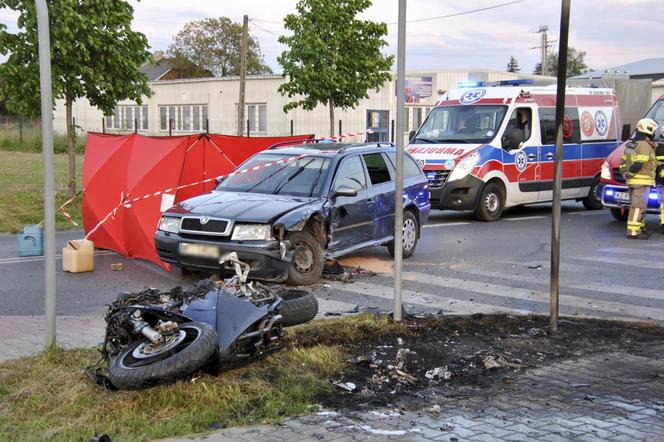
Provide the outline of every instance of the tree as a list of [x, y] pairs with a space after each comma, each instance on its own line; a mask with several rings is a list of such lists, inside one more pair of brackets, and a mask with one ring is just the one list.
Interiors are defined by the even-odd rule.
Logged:
[[507, 71], [510, 72], [515, 73], [520, 71], [520, 68], [517, 59], [511, 55], [509, 63], [507, 65]]
[[[242, 36], [242, 24], [236, 23], [225, 17], [218, 18], [207, 18], [202, 20], [189, 22], [173, 37], [173, 42], [169, 48], [169, 55], [177, 60], [187, 60], [204, 69], [211, 71], [217, 76], [235, 76], [240, 75], [240, 59]], [[272, 71], [269, 66], [265, 65], [258, 41], [250, 35], [248, 41], [247, 66], [247, 75], [271, 74]]]
[[[142, 63], [150, 59], [149, 46], [144, 34], [132, 30], [133, 8], [125, 1], [48, 0], [51, 44], [53, 99], [64, 99], [66, 109], [67, 139], [69, 158], [69, 191], [72, 195], [76, 193], [75, 150], [72, 126], [72, 103], [83, 96], [107, 115], [112, 113], [117, 102], [126, 98], [141, 104], [142, 97], [151, 94], [146, 77], [140, 69]], [[0, 54], [9, 56], [5, 63], [0, 65], [0, 99], [10, 98], [7, 104], [10, 111], [23, 115], [37, 115], [40, 108], [40, 89], [36, 13], [33, 1], [0, 0], [0, 9], [6, 7], [18, 12], [18, 32], [12, 34], [0, 28]]]
[[377, 89], [393, 77], [390, 71], [393, 61], [393, 56], [384, 56], [380, 51], [387, 43], [383, 37], [387, 35], [387, 24], [361, 20], [355, 17], [371, 5], [371, 0], [299, 0], [296, 6], [298, 14], [288, 14], [284, 20], [285, 28], [293, 32], [292, 36], [279, 36], [279, 42], [289, 47], [277, 58], [288, 80], [279, 87], [279, 93], [295, 99], [284, 106], [284, 112], [299, 107], [312, 111], [318, 104], [328, 105], [330, 114], [330, 134], [334, 135], [334, 107], [345, 109], [356, 106], [360, 99], [367, 98], [369, 89]]
[[[568, 54], [566, 76], [571, 77], [583, 74], [588, 68], [585, 62], [585, 58], [586, 52], [578, 50], [572, 47], [568, 47]], [[558, 53], [554, 52], [548, 56], [548, 75], [556, 76], [558, 69]], [[541, 63], [536, 63], [533, 73], [537, 75], [542, 75], [542, 70]]]

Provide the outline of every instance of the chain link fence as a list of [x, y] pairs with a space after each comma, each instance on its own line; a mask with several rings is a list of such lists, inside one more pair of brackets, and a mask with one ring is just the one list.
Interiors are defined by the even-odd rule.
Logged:
[[[38, 118], [32, 118], [10, 115], [0, 115], [0, 150], [10, 151], [33, 152], [41, 152], [42, 148], [41, 143], [41, 120]], [[67, 153], [67, 147], [66, 136], [62, 135], [55, 135], [54, 140], [54, 153]], [[76, 136], [75, 139], [77, 153], [82, 153], [84, 149], [85, 139], [83, 136]]]

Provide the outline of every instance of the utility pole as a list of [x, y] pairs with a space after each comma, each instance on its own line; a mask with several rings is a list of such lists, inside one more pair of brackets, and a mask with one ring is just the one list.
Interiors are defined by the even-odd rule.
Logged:
[[398, 0], [398, 36], [397, 59], [397, 75], [396, 84], [397, 98], [396, 121], [396, 160], [395, 201], [394, 248], [394, 321], [402, 321], [402, 276], [403, 230], [403, 167], [404, 133], [406, 129], [406, 123], [404, 118], [405, 106], [405, 74], [406, 0]]
[[540, 49], [541, 57], [540, 66], [541, 64], [541, 75], [548, 75], [549, 72], [548, 59], [549, 48], [553, 46], [551, 45], [557, 41], [553, 40], [548, 40], [548, 26], [542, 25], [537, 32], [541, 34], [541, 41], [540, 46], [531, 47], [531, 49]]
[[248, 15], [244, 15], [243, 20], [242, 42], [241, 47], [241, 55], [240, 78], [239, 92], [238, 111], [238, 128], [237, 132], [238, 136], [242, 136], [244, 132], [243, 127], [245, 119], [244, 111], [245, 105], [245, 90], [248, 43]]
[[44, 245], [45, 271], [45, 293], [46, 345], [47, 349], [53, 347], [56, 342], [56, 278], [55, 223], [55, 189], [54, 166], [53, 137], [53, 111], [51, 73], [51, 58], [49, 28], [49, 15], [46, 0], [35, 0], [37, 20], [39, 62], [40, 72], [41, 112], [44, 197], [45, 240]]

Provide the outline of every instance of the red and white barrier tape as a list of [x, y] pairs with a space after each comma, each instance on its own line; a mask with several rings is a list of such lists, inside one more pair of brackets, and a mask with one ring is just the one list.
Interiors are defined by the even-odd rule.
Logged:
[[343, 134], [335, 136], [325, 137], [322, 139], [331, 140], [341, 140], [345, 138], [350, 138], [364, 135], [375, 132], [371, 129], [367, 129], [367, 130], [360, 132]]
[[78, 226], [78, 223], [74, 221], [71, 215], [66, 211], [65, 212], [65, 207], [72, 203], [83, 191], [84, 190], [80, 190], [77, 194], [73, 196], [59, 207], [58, 209], [63, 215], [67, 220], [75, 226]]
[[218, 179], [225, 178], [257, 170], [275, 165], [281, 164], [300, 159], [309, 155], [304, 154], [266, 163], [261, 165], [232, 172], [230, 174], [209, 178], [199, 181], [151, 193], [138, 197], [129, 199], [123, 194], [120, 195], [120, 202], [92, 229], [86, 234], [85, 239], [88, 239], [95, 232], [106, 222], [110, 219], [114, 218], [119, 208], [124, 207], [128, 209], [132, 207], [132, 204], [147, 199], [190, 187], [214, 181]]

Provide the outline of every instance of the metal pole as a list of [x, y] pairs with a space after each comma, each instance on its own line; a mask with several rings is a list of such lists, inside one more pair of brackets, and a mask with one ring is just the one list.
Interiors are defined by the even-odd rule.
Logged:
[[250, 121], [251, 120], [247, 119], [246, 124], [247, 129], [246, 130], [246, 136], [249, 137], [250, 137]]
[[173, 119], [169, 119], [169, 136], [172, 136], [172, 127]]
[[294, 134], [294, 121], [292, 118], [290, 121], [290, 135], [293, 136]]
[[405, 44], [406, 22], [406, 0], [399, 0], [398, 27], [397, 70], [397, 86], [396, 135], [396, 162], [395, 207], [394, 244], [394, 321], [400, 321], [402, 317], [402, 284], [403, 218], [403, 153], [404, 143], [403, 134], [406, 129], [404, 125], [405, 121], [403, 117], [405, 109]]
[[242, 137], [243, 131], [243, 125], [245, 118], [244, 112], [245, 110], [245, 98], [246, 76], [247, 57], [248, 45], [248, 15], [243, 15], [243, 22], [240, 61], [240, 80], [239, 89], [238, 112], [238, 126], [237, 135]]
[[105, 119], [106, 118], [102, 117], [102, 133], [105, 134]]
[[562, 160], [563, 152], [563, 123], [565, 108], [566, 79], [570, 5], [570, 0], [562, 0], [561, 20], [559, 42], [557, 82], [556, 113], [555, 119], [556, 131], [553, 195], [552, 221], [551, 244], [551, 270], [550, 293], [550, 334], [557, 334], [558, 330], [560, 266], [560, 231], [561, 209]]
[[45, 238], [44, 246], [45, 268], [45, 291], [46, 343], [47, 348], [55, 345], [56, 339], [56, 280], [55, 221], [55, 189], [53, 143], [53, 126], [51, 68], [48, 8], [45, 0], [35, 0], [39, 49], [42, 142], [43, 158], [44, 200]]
[[395, 141], [394, 132], [395, 134], [395, 123], [394, 119], [391, 120], [390, 133], [391, 131], [390, 137], [390, 141], [394, 143]]
[[342, 130], [342, 121], [340, 118], [339, 123], [339, 135], [342, 135], [343, 131]]
[[138, 119], [136, 118], [134, 118], [134, 133], [136, 134], [138, 131]]

